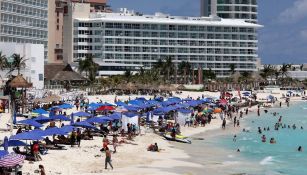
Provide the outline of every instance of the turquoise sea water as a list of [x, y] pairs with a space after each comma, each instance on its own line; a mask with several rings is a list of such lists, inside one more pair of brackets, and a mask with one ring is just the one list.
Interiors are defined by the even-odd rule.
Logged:
[[[277, 174], [298, 175], [307, 175], [307, 103], [293, 103], [289, 108], [285, 107], [280, 109], [276, 108], [268, 109], [269, 113], [265, 114], [262, 109], [260, 118], [254, 115], [243, 120], [244, 128], [251, 130], [248, 132], [241, 132], [237, 133], [237, 141], [233, 142], [233, 134], [227, 134], [227, 130], [222, 134], [211, 133], [211, 137], [204, 141], [194, 141], [190, 148], [183, 145], [178, 145], [193, 157], [192, 162], [203, 164], [203, 168], [190, 170], [191, 174], [201, 174], [210, 168], [214, 170], [216, 169], [216, 172], [209, 171], [205, 174], [264, 174], [273, 175]], [[278, 120], [279, 116], [283, 116], [282, 123], [292, 126], [294, 124], [298, 127], [295, 129], [281, 128], [278, 131], [274, 130], [274, 125]], [[277, 142], [276, 144], [269, 144], [270, 137], [274, 137]], [[261, 135], [266, 135], [267, 141], [266, 143], [261, 142]], [[303, 146], [303, 152], [298, 152], [297, 150], [299, 146]], [[258, 134], [258, 127], [262, 127], [262, 134]], [[271, 113], [273, 112], [277, 112], [280, 114], [274, 117]], [[271, 131], [263, 131], [264, 127], [269, 127]], [[239, 147], [240, 153], [235, 152]], [[301, 125], [304, 129], [300, 129]], [[208, 149], [212, 149], [212, 151], [208, 151]], [[243, 126], [239, 129], [242, 130]]]

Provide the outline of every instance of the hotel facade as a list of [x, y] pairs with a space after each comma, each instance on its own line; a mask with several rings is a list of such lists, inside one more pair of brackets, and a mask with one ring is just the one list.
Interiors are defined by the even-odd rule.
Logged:
[[40, 44], [44, 45], [44, 58], [41, 59], [47, 60], [48, 32], [48, 0], [0, 0], [0, 8], [1, 6], [0, 15], [0, 41], [7, 43], [23, 43]]
[[101, 75], [116, 74], [116, 71], [122, 71], [129, 69], [134, 71], [141, 67], [149, 70], [160, 59], [172, 58], [173, 62], [178, 65], [181, 61], [187, 61], [191, 63], [194, 69], [200, 68], [213, 70], [219, 77], [226, 77], [230, 75], [229, 64], [235, 64], [236, 70], [242, 72], [246, 71], [250, 72], [257, 71], [258, 48], [257, 31], [260, 25], [245, 22], [244, 20], [224, 19], [215, 16], [207, 17], [178, 17], [160, 13], [153, 15], [140, 15], [122, 8], [120, 13], [91, 13], [88, 18], [75, 18], [73, 32], [73, 56], [71, 62], [76, 62], [81, 59], [83, 59], [88, 55], [93, 55], [97, 63], [101, 65], [102, 70], [98, 73]]
[[[222, 17], [220, 18], [235, 19], [243, 19], [247, 21], [248, 22], [257, 23], [257, 16], [258, 14], [257, 9], [258, 9], [257, 0], [217, 0], [217, 16]], [[201, 0], [201, 16], [207, 16], [211, 15], [212, 2], [215, 3], [213, 0]]]

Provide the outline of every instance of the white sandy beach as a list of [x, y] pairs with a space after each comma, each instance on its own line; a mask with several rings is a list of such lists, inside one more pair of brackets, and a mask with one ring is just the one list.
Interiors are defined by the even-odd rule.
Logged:
[[[67, 150], [49, 150], [47, 155], [42, 156], [43, 161], [31, 163], [29, 161], [25, 161], [22, 170], [24, 174], [35, 174], [34, 171], [38, 169], [38, 165], [41, 164], [45, 166], [46, 173], [49, 175], [54, 175], [58, 174], [69, 175], [80, 174], [84, 175], [89, 174], [129, 174], [133, 175], [142, 174], [176, 174], [169, 171], [177, 166], [194, 167], [201, 167], [201, 165], [188, 162], [189, 155], [182, 150], [177, 149], [167, 141], [161, 137], [148, 131], [144, 135], [136, 137], [130, 144], [122, 144], [117, 149], [117, 153], [112, 155], [112, 162], [115, 170], [104, 170], [104, 153], [99, 152], [102, 146], [102, 137], [94, 137], [94, 140], [86, 141], [82, 140], [80, 148], [74, 147], [66, 146]], [[193, 128], [189, 127], [180, 127], [184, 136], [190, 136], [211, 130], [217, 129], [221, 127], [221, 119], [213, 119], [211, 124], [204, 127]], [[191, 97], [195, 98], [200, 97], [203, 95], [208, 96], [219, 97], [219, 92], [184, 92], [180, 95], [174, 94], [174, 95], [182, 98]], [[105, 102], [113, 103], [115, 96], [113, 95], [106, 95], [104, 96], [90, 96], [89, 98], [90, 102], [98, 102], [100, 99]], [[147, 151], [147, 146], [154, 143], [158, 143], [159, 148], [163, 150], [160, 152], [151, 152]], [[6, 124], [9, 120], [9, 114], [2, 114], [0, 128], [7, 128]], [[282, 93], [286, 93], [287, 92], [278, 91], [273, 93], [276, 98], [280, 99]], [[258, 93], [258, 98], [266, 98], [271, 92], [265, 93]], [[10, 132], [0, 131], [0, 138], [10, 135]], [[129, 96], [120, 96], [116, 99], [124, 100], [128, 100]], [[300, 98], [294, 96], [293, 100], [299, 100]], [[138, 96], [130, 96], [131, 100]], [[68, 111], [68, 113], [74, 111], [75, 109]], [[110, 144], [110, 149], [113, 150], [113, 148]], [[149, 96], [145, 98], [153, 98]], [[235, 95], [238, 92], [234, 92]]]

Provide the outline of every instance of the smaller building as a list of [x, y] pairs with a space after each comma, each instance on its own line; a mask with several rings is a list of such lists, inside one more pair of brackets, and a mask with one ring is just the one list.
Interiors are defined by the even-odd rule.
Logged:
[[49, 64], [45, 65], [45, 85], [50, 86], [59, 86], [57, 85], [63, 86], [66, 88], [74, 86], [79, 86], [88, 82], [88, 80], [78, 73], [74, 71], [70, 65], [68, 63], [67, 65], [63, 64]]
[[[8, 59], [8, 61], [12, 61], [11, 55], [16, 54], [20, 54], [21, 57], [24, 57], [26, 66], [20, 70], [20, 74], [24, 77], [26, 81], [33, 84], [33, 88], [38, 89], [43, 89], [44, 87], [44, 45], [42, 44], [34, 44], [12, 43], [8, 43], [0, 42], [0, 50], [4, 56], [5, 55]], [[17, 76], [17, 71], [14, 71], [10, 73], [10, 68], [6, 68], [6, 69], [0, 71], [0, 75], [3, 82], [3, 85], [8, 79], [6, 78], [10, 75]]]

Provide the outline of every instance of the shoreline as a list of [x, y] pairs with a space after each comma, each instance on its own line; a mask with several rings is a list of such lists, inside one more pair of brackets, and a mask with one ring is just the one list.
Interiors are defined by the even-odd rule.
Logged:
[[[63, 174], [67, 175], [74, 174], [126, 174], [130, 175], [147, 174], [149, 175], [154, 174], [164, 174], [169, 175], [180, 174], [184, 174], [185, 170], [179, 171], [183, 167], [189, 169], [202, 169], [205, 164], [195, 163], [190, 160], [194, 158], [185, 150], [180, 148], [177, 143], [169, 142], [160, 136], [147, 131], [144, 136], [138, 136], [129, 144], [123, 144], [117, 148], [117, 153], [112, 154], [112, 163], [114, 167], [114, 170], [104, 170], [104, 161], [105, 155], [99, 151], [102, 146], [102, 137], [95, 137], [94, 140], [86, 141], [81, 141], [81, 148], [73, 147], [67, 146], [67, 150], [49, 150], [49, 154], [42, 157], [44, 161], [31, 163], [26, 160], [23, 166], [23, 173], [33, 174], [34, 171], [38, 169], [38, 165], [41, 164], [45, 166], [46, 173], [49, 175], [56, 175]], [[217, 118], [212, 120], [210, 125], [209, 123], [204, 127], [199, 127], [195, 128], [189, 127], [181, 127], [182, 134], [192, 138], [202, 134], [202, 138], [211, 132], [215, 132], [219, 129], [222, 130], [221, 127], [222, 122], [217, 115]], [[195, 92], [185, 92], [182, 94], [175, 94], [173, 95], [183, 98], [188, 96], [196, 98], [204, 94], [208, 96], [217, 96], [219, 93]], [[107, 96], [89, 96], [90, 102], [101, 100], [112, 103], [116, 95], [109, 95]], [[147, 146], [156, 142], [162, 150], [161, 152], [151, 152], [147, 151]], [[253, 108], [249, 108], [249, 116], [243, 115], [244, 118], [254, 115], [257, 111], [257, 106], [253, 106]], [[118, 99], [125, 100], [131, 99], [142, 96], [140, 95], [136, 96], [124, 96], [118, 97]], [[232, 127], [232, 122], [227, 121], [227, 133]], [[8, 132], [0, 132], [0, 137], [8, 134]], [[294, 103], [297, 100], [291, 98], [290, 105]], [[3, 121], [0, 128], [6, 128], [5, 123]], [[268, 94], [259, 94], [259, 95], [264, 97]], [[240, 122], [241, 128], [243, 128], [243, 122]], [[196, 140], [192, 140], [192, 142], [198, 142], [197, 137]], [[109, 149], [113, 150], [112, 144]], [[150, 96], [146, 96], [146, 98], [153, 98]], [[235, 130], [236, 133], [242, 130]], [[5, 117], [1, 117], [2, 122]], [[204, 141], [208, 141], [206, 137]], [[72, 112], [74, 109], [68, 111]], [[298, 99], [297, 101], [303, 101]]]

